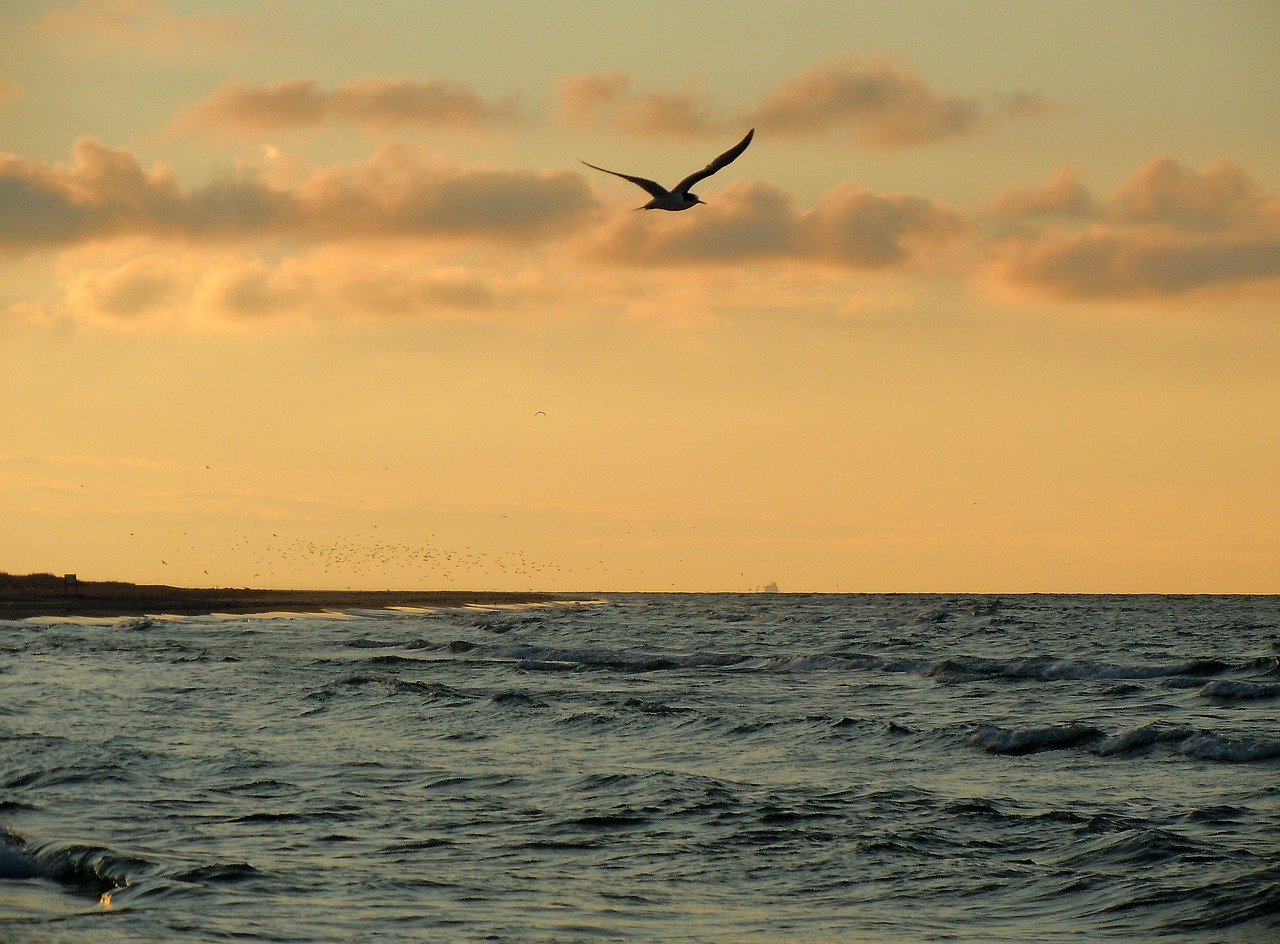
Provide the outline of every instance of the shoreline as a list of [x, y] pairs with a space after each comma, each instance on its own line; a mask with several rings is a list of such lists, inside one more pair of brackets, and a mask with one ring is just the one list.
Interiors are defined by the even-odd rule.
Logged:
[[237, 615], [267, 612], [319, 612], [338, 609], [387, 609], [400, 606], [429, 608], [474, 605], [504, 605], [582, 602], [587, 596], [529, 591], [450, 591], [277, 590], [238, 588], [190, 588], [110, 582], [79, 582], [74, 590], [67, 591], [61, 579], [8, 578], [0, 581], [0, 620], [17, 620], [41, 617], [87, 617], [232, 614]]

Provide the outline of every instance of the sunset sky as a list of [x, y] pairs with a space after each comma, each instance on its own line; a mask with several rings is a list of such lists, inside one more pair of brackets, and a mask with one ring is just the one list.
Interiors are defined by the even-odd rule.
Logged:
[[[189, 585], [398, 589], [749, 590], [775, 580], [783, 591], [1280, 592], [1280, 4], [1208, 2], [558, 2], [15, 0], [0, 7], [0, 570]], [[633, 212], [648, 195], [579, 161], [675, 183], [754, 128], [755, 141], [736, 162], [695, 189], [708, 204], [681, 213]]]

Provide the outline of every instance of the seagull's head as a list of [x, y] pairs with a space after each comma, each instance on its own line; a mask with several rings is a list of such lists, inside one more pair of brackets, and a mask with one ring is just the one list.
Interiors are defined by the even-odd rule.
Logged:
[[703, 204], [706, 202], [692, 192], [685, 193], [686, 201], [690, 206], [698, 204]]

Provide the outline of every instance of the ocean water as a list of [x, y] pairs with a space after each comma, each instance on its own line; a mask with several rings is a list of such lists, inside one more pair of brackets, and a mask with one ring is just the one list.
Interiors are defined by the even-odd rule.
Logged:
[[1280, 941], [1280, 597], [830, 596], [757, 595], [614, 595], [592, 604], [324, 614], [0, 622], [0, 940], [11, 942], [273, 941], [836, 942]]

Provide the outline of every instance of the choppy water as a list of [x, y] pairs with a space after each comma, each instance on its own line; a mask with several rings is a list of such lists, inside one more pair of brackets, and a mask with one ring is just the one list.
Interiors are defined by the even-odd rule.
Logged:
[[804, 596], [618, 596], [598, 605], [404, 613], [0, 623], [0, 836], [0, 939], [7, 941], [339, 941], [1268, 941], [1280, 937], [1280, 598]]

